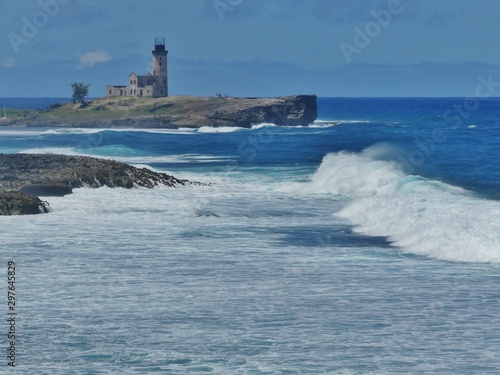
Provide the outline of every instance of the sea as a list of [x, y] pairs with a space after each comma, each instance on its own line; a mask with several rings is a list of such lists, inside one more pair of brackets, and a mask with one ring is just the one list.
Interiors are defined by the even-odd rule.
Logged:
[[[49, 215], [0, 217], [2, 269], [0, 282], [2, 370], [8, 374], [9, 341], [7, 263], [15, 263], [15, 374], [342, 374], [500, 374], [500, 116], [500, 99], [428, 98], [318, 98], [318, 119], [310, 126], [294, 127], [256, 124], [250, 128], [118, 129], [0, 128], [0, 153], [52, 153], [109, 158], [207, 184], [174, 188], [98, 189], [81, 188], [64, 197], [43, 197], [52, 206]], [[0, 107], [41, 108], [60, 100], [51, 98], [19, 99], [0, 99]]]

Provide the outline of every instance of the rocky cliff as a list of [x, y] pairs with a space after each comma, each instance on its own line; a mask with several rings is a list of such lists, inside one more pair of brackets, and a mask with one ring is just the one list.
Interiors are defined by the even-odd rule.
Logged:
[[137, 186], [151, 188], [161, 185], [173, 187], [191, 183], [186, 180], [181, 180], [167, 174], [154, 172], [145, 168], [137, 168], [117, 161], [78, 156], [56, 155], [10, 154], [0, 154], [0, 215], [27, 214], [34, 214], [48, 212], [48, 203], [41, 200], [35, 196], [62, 196], [71, 193], [74, 188], [84, 187], [97, 188], [102, 186], [132, 188]]
[[233, 99], [224, 99], [224, 105], [221, 110], [216, 110], [206, 116], [208, 124], [214, 126], [228, 126], [251, 127], [252, 124], [267, 123], [272, 123], [277, 125], [298, 126], [311, 124], [317, 117], [317, 106], [316, 101], [317, 97], [312, 95], [303, 95], [299, 96], [286, 97], [271, 99], [239, 99], [233, 102]]

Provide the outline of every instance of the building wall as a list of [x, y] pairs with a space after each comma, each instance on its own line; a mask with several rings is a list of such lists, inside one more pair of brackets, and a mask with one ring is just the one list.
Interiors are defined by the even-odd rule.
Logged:
[[147, 85], [149, 86], [139, 87], [113, 86], [107, 86], [106, 90], [106, 96], [118, 96], [135, 97], [139, 97], [143, 96], [148, 97], [152, 97], [154, 93], [154, 89], [152, 85]]
[[138, 76], [134, 73], [132, 73], [129, 77], [128, 85], [129, 89], [137, 89], [138, 85]]
[[127, 91], [127, 87], [125, 86], [107, 86], [106, 88], [106, 92], [107, 96], [123, 96], [124, 91]]

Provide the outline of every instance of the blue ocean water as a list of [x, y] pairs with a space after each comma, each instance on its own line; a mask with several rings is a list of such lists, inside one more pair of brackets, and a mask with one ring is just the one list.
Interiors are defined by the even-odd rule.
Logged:
[[149, 189], [79, 189], [64, 198], [47, 198], [53, 210], [48, 216], [0, 218], [3, 261], [16, 261], [19, 303], [18, 373], [32, 374], [139, 374], [144, 373], [213, 374], [497, 374], [500, 370], [500, 208], [500, 104], [496, 98], [473, 103], [460, 98], [422, 99], [319, 98], [319, 120], [307, 127], [282, 127], [257, 123], [252, 129], [214, 128], [167, 130], [26, 129], [0, 128], [0, 152], [62, 153], [106, 157], [171, 173], [180, 178], [213, 183], [209, 186]]

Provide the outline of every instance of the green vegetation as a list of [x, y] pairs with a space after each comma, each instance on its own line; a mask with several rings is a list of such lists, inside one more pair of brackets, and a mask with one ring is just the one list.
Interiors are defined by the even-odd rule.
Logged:
[[[107, 126], [120, 122], [124, 122], [124, 126], [128, 126], [127, 122], [153, 121], [155, 126], [165, 126], [156, 122], [160, 121], [171, 121], [183, 116], [202, 115], [199, 111], [207, 109], [206, 105], [199, 106], [201, 102], [212, 102], [210, 98], [183, 96], [159, 98], [143, 97], [107, 97], [83, 101], [85, 105], [82, 105], [83, 96], [74, 95], [71, 103], [53, 105], [43, 111], [25, 110], [7, 110], [8, 120], [0, 124], [0, 125], [39, 126]], [[74, 83], [80, 87], [80, 83]], [[130, 126], [135, 126], [131, 122]]]
[[[19, 118], [23, 118], [36, 113], [40, 111], [35, 110], [31, 110], [13, 109], [6, 109], [6, 113], [7, 119], [8, 120]], [[2, 114], [3, 116], [3, 112], [2, 110]]]
[[80, 103], [83, 107], [85, 104], [85, 97], [88, 96], [88, 92], [90, 85], [91, 84], [85, 85], [82, 83], [75, 82], [71, 84], [71, 86], [73, 91], [72, 100], [73, 103]]

